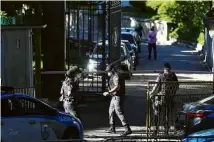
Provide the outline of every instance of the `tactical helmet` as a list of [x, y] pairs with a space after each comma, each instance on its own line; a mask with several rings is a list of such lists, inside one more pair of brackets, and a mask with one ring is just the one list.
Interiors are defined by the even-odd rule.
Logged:
[[70, 77], [71, 77], [77, 72], [78, 68], [77, 66], [74, 66], [66, 72], [65, 76]]
[[164, 68], [169, 69], [171, 69], [171, 65], [169, 63], [165, 63], [164, 66]]
[[113, 65], [109, 65], [107, 66], [105, 71], [108, 71], [106, 72], [111, 71], [116, 71], [115, 67]]

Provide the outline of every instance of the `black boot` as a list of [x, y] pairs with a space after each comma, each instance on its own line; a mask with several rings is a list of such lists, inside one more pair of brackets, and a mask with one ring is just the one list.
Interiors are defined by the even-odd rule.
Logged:
[[108, 133], [116, 133], [115, 126], [114, 125], [110, 125], [110, 128], [104, 132]]
[[128, 124], [123, 127], [125, 127], [125, 131], [121, 134], [121, 136], [125, 136], [131, 134], [132, 132], [132, 131], [129, 126]]

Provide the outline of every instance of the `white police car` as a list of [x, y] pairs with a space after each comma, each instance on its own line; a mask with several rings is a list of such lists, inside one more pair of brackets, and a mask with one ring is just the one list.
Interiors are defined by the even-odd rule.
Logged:
[[6, 142], [34, 142], [55, 140], [64, 139], [75, 139], [79, 141], [83, 141], [83, 127], [79, 119], [72, 116], [59, 111], [58, 110], [39, 100], [28, 95], [18, 93], [14, 93], [5, 88], [1, 88], [2, 91], [1, 94], [1, 141]]

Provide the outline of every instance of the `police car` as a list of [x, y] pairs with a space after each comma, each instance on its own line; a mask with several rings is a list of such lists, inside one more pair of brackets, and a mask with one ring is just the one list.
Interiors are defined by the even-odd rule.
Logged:
[[14, 142], [12, 141], [21, 142], [29, 142], [50, 141], [62, 139], [74, 139], [79, 141], [83, 141], [83, 127], [79, 119], [78, 119], [73, 116], [63, 113], [43, 102], [35, 98], [25, 94], [17, 93], [13, 93], [13, 88], [8, 89], [7, 87], [1, 87], [1, 128], [1, 141], [6, 142]]

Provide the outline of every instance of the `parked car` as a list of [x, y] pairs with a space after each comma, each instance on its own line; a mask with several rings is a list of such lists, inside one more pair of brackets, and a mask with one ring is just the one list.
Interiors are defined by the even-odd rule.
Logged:
[[61, 112], [45, 103], [31, 96], [21, 93], [12, 93], [14, 92], [12, 87], [9, 88], [5, 87], [1, 87], [1, 105], [2, 109], [1, 116], [1, 129], [2, 131], [1, 140], [5, 142], [15, 141], [30, 142], [44, 141], [45, 140], [52, 141], [56, 141], [60, 139], [77, 139], [81, 141], [83, 140], [83, 127], [79, 119], [63, 112]]
[[214, 113], [209, 114], [207, 117], [206, 117], [202, 119], [201, 123], [200, 123], [196, 125], [188, 132], [183, 140], [185, 142], [213, 142], [214, 140]]
[[196, 132], [191, 134], [185, 138], [184, 137], [183, 142], [213, 142], [214, 140], [214, 128], [209, 129]]
[[121, 56], [122, 58], [126, 58], [127, 59], [121, 62], [122, 66], [125, 66], [126, 69], [124, 70], [129, 71], [131, 72], [134, 68], [133, 60], [132, 57], [129, 52], [128, 48], [125, 43], [121, 42]]
[[212, 95], [196, 102], [188, 103], [183, 105], [183, 110], [179, 112], [178, 118], [175, 124], [175, 128], [178, 130], [183, 130], [188, 131], [194, 126], [200, 123], [201, 123], [202, 119], [206, 117], [213, 112], [214, 112], [214, 95]]
[[121, 40], [128, 40], [130, 42], [131, 46], [135, 51], [136, 53], [138, 51], [136, 42], [133, 35], [131, 33], [127, 32], [121, 32]]
[[[89, 56], [89, 61], [87, 66], [87, 70], [90, 72], [94, 72], [98, 71], [103, 70], [102, 63], [103, 53], [103, 49], [102, 42], [99, 42], [96, 47], [95, 47], [93, 51]], [[122, 63], [121, 61], [122, 68], [125, 70], [131, 71], [132, 67], [133, 69], [132, 59], [125, 44], [123, 43], [121, 43], [121, 58], [126, 58]], [[109, 54], [108, 46], [108, 42], [106, 39], [106, 44], [105, 51], [106, 55], [105, 62], [107, 66], [108, 63], [108, 55], [109, 57], [108, 52]]]
[[121, 32], [128, 32], [132, 34], [135, 32], [135, 28], [129, 27], [122, 27], [121, 30]]
[[136, 66], [138, 65], [138, 59], [140, 58], [137, 57], [138, 53], [136, 52], [135, 51], [131, 46], [131, 45], [128, 40], [120, 40], [124, 43], [125, 43], [129, 51], [130, 55], [132, 58], [134, 66], [134, 70], [136, 70]]

